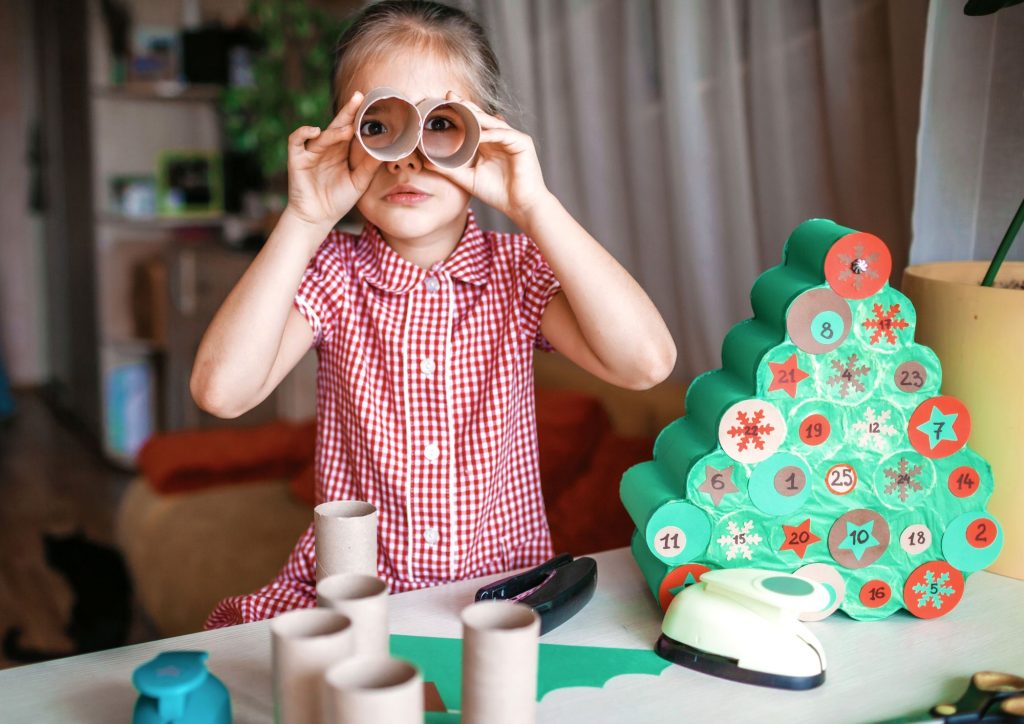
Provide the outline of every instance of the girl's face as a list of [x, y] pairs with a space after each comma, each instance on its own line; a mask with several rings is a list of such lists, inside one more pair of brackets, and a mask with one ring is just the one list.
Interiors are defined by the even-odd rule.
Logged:
[[[424, 159], [418, 149], [404, 159], [381, 164], [365, 193], [357, 203], [357, 208], [366, 219], [381, 229], [386, 237], [412, 243], [432, 241], [438, 232], [460, 231], [471, 195], [443, 176], [423, 168]], [[346, 101], [357, 90], [365, 94], [377, 87], [389, 87], [397, 90], [415, 104], [426, 98], [445, 98], [450, 90], [462, 97], [471, 99], [475, 96], [458, 75], [433, 54], [406, 51], [376, 57], [362, 64], [344, 86], [340, 102]], [[440, 110], [427, 119], [423, 142], [446, 143], [452, 133], [459, 132], [452, 120], [457, 118], [452, 112]], [[373, 144], [373, 134], [381, 134], [395, 126], [389, 112], [386, 106], [375, 114], [367, 113], [363, 120], [363, 134], [368, 144]], [[367, 153], [356, 139], [350, 145], [350, 164], [355, 166]]]

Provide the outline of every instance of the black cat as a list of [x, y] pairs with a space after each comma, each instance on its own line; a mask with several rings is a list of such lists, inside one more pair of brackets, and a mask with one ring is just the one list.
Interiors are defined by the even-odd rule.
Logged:
[[62, 537], [44, 534], [43, 538], [46, 562], [67, 580], [72, 590], [73, 602], [70, 619], [64, 630], [75, 646], [72, 654], [49, 652], [22, 648], [19, 643], [21, 631], [18, 627], [9, 628], [3, 639], [3, 653], [11, 661], [29, 663], [123, 646], [127, 639], [132, 616], [132, 590], [130, 578], [120, 552], [87, 540], [82, 532]]

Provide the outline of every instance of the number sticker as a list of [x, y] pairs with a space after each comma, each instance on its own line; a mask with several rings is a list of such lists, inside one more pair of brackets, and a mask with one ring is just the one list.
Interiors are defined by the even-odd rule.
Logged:
[[852, 312], [848, 302], [829, 288], [816, 288], [804, 292], [791, 303], [786, 314], [786, 324], [789, 337], [796, 346], [809, 354], [820, 355], [836, 349], [849, 335], [852, 323]]
[[894, 381], [897, 388], [904, 392], [910, 393], [919, 392], [924, 386], [927, 380], [927, 373], [924, 365], [916, 361], [909, 361], [903, 363], [897, 367], [894, 377]]
[[930, 530], [925, 524], [916, 524], [907, 527], [900, 535], [900, 544], [903, 550], [912, 555], [916, 555], [924, 552], [931, 546], [932, 540], [932, 535]]
[[862, 604], [869, 608], [878, 608], [889, 602], [892, 596], [892, 590], [889, 584], [884, 581], [876, 579], [868, 582], [861, 589], [859, 597]]
[[852, 492], [857, 483], [858, 477], [855, 469], [850, 465], [844, 463], [832, 466], [826, 474], [826, 483], [830, 491], [837, 495], [845, 495]]
[[794, 466], [786, 466], [779, 470], [774, 477], [775, 488], [778, 493], [784, 496], [790, 497], [796, 495], [802, 491], [806, 484], [806, 476], [804, 472], [800, 467]]
[[812, 414], [804, 419], [800, 427], [800, 435], [802, 442], [810, 446], [816, 446], [821, 444], [827, 440], [831, 431], [831, 427], [827, 417], [821, 414]]
[[971, 429], [970, 415], [963, 403], [956, 398], [949, 396], [937, 396], [929, 399], [919, 405], [911, 415], [907, 430], [911, 444], [920, 454], [933, 459], [946, 457], [960, 450], [967, 443]]
[[684, 532], [678, 526], [665, 526], [657, 531], [655, 538], [655, 545], [658, 553], [667, 558], [672, 558], [681, 554], [686, 546], [686, 537]]
[[974, 494], [980, 487], [980, 476], [975, 468], [968, 466], [961, 466], [952, 471], [948, 479], [948, 483], [949, 489], [953, 495], [959, 498], [967, 498]]
[[966, 536], [968, 543], [975, 548], [986, 548], [994, 543], [996, 536], [996, 528], [992, 521], [986, 518], [978, 518], [967, 527]]
[[671, 570], [663, 579], [659, 587], [659, 602], [663, 611], [666, 611], [669, 605], [679, 591], [699, 581], [704, 573], [710, 570], [708, 566], [700, 564], [685, 564]]
[[887, 549], [890, 542], [890, 529], [885, 519], [875, 511], [868, 509], [856, 509], [848, 512], [835, 521], [829, 532], [828, 539], [829, 551], [836, 562], [845, 567], [855, 569], [867, 567], [879, 559]]
[[842, 337], [845, 330], [844, 322], [841, 316], [837, 312], [830, 310], [826, 310], [815, 316], [811, 323], [811, 333], [814, 340], [822, 345], [831, 345], [838, 338]]

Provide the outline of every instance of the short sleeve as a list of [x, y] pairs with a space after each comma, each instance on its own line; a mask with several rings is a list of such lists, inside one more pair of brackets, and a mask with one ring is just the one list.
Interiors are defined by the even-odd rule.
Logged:
[[554, 347], [543, 335], [540, 330], [541, 319], [548, 303], [561, 290], [561, 286], [552, 269], [542, 255], [539, 249], [532, 240], [527, 239], [527, 250], [525, 263], [523, 267], [525, 272], [525, 285], [523, 299], [523, 331], [525, 338], [532, 339], [534, 348], [546, 351], [554, 351]]
[[345, 238], [343, 234], [332, 231], [321, 245], [305, 269], [293, 302], [296, 309], [308, 322], [314, 334], [314, 346], [319, 347], [321, 343], [330, 337], [339, 309], [344, 297], [344, 291], [349, 275], [343, 256]]

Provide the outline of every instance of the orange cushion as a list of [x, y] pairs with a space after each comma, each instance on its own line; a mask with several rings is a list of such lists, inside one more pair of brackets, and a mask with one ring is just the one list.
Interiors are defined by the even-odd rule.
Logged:
[[654, 438], [625, 438], [609, 432], [601, 439], [596, 453], [588, 470], [578, 478], [570, 488], [564, 492], [556, 503], [548, 508], [548, 517], [556, 553], [567, 552], [578, 555], [629, 545], [630, 537], [635, 526], [619, 499], [619, 483], [624, 472], [630, 467], [652, 457]]
[[140, 451], [137, 461], [140, 470], [155, 491], [165, 493], [192, 491], [216, 485], [254, 481], [289, 476], [298, 468], [313, 459], [315, 440], [315, 422], [295, 423], [276, 421], [258, 426], [176, 431], [152, 436]]
[[610, 419], [598, 397], [586, 393], [566, 390], [536, 389], [536, 399], [540, 473], [545, 499], [549, 507], [556, 504], [563, 492], [572, 486], [579, 475], [585, 471], [602, 437], [611, 431]]

